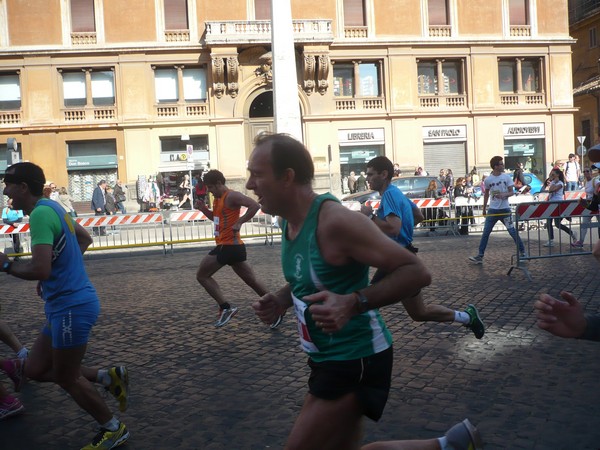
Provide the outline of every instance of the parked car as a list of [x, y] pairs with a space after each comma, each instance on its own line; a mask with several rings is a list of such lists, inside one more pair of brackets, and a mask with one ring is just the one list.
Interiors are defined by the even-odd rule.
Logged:
[[[533, 195], [539, 193], [542, 189], [543, 183], [535, 174], [528, 172], [523, 172], [524, 180], [525, 180], [525, 184], [531, 187], [529, 194]], [[482, 194], [481, 189], [479, 185], [473, 187], [473, 196], [479, 198]]]
[[[446, 194], [446, 190], [442, 183], [435, 177], [431, 176], [408, 176], [404, 177], [397, 177], [393, 178], [391, 183], [397, 187], [409, 198], [425, 198], [425, 192], [431, 180], [435, 180], [438, 188], [438, 193], [441, 197]], [[381, 198], [377, 191], [369, 190], [348, 195], [342, 198], [342, 201], [356, 201], [362, 204], [369, 200], [377, 200]]]

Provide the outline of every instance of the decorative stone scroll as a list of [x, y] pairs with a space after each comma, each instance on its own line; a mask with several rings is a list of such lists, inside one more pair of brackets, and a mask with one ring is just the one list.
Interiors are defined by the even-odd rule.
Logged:
[[238, 78], [239, 76], [239, 63], [237, 55], [227, 56], [227, 87], [229, 95], [233, 98], [237, 96], [239, 88]]
[[310, 95], [314, 92], [315, 88], [315, 78], [316, 60], [315, 55], [305, 53], [303, 59], [303, 87], [306, 94]]
[[328, 87], [328, 76], [330, 68], [330, 62], [328, 54], [321, 54], [318, 58], [317, 88], [319, 93], [323, 96], [326, 92]]
[[211, 55], [212, 65], [213, 88], [215, 96], [219, 99], [222, 98], [225, 88], [224, 78], [225, 76], [224, 65], [224, 61], [223, 57]]

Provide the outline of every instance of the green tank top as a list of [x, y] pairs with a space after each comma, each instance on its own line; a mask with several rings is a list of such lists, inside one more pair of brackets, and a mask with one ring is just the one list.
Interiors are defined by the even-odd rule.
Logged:
[[315, 362], [330, 360], [349, 360], [363, 358], [380, 352], [390, 347], [393, 339], [377, 309], [352, 317], [341, 331], [328, 335], [315, 325], [307, 303], [302, 300], [304, 296], [324, 290], [328, 290], [340, 294], [348, 294], [367, 286], [369, 267], [356, 261], [339, 267], [327, 263], [321, 255], [316, 236], [320, 207], [326, 201], [339, 201], [332, 194], [326, 193], [315, 198], [299, 233], [294, 240], [287, 239], [287, 221], [283, 222], [282, 257], [282, 264], [284, 275], [291, 288], [298, 325], [301, 346]]

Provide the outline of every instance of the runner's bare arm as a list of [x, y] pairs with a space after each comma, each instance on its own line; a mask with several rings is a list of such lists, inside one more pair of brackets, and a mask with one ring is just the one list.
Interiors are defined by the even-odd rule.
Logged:
[[202, 199], [198, 198], [196, 202], [196, 205], [200, 211], [204, 213], [208, 219], [212, 221], [214, 217], [212, 211], [210, 210]]
[[[16, 277], [27, 280], [45, 280], [49, 277], [51, 272], [52, 250], [52, 245], [46, 244], [38, 244], [33, 246], [32, 251], [32, 258], [28, 260], [13, 261], [8, 273]], [[0, 253], [0, 265], [4, 264], [5, 261], [8, 261], [8, 256], [4, 253]]]
[[414, 226], [416, 226], [424, 220], [426, 220], [425, 219], [419, 207], [413, 207], [412, 210], [414, 218], [413, 225]]
[[78, 242], [82, 255], [93, 242], [92, 238], [86, 230], [78, 223], [74, 221], [76, 238]]
[[[367, 297], [369, 310], [398, 302], [403, 299], [414, 297], [423, 288], [431, 283], [431, 275], [420, 259], [398, 244], [394, 243], [385, 235], [366, 217], [357, 215], [336, 202], [326, 202], [321, 209], [317, 234], [320, 250], [325, 260], [332, 265], [342, 265], [354, 260], [383, 270], [389, 273], [383, 280], [362, 290], [363, 295]], [[324, 302], [322, 305], [310, 306], [313, 317], [327, 318], [335, 321], [335, 329], [340, 329], [351, 316], [358, 313], [358, 299], [356, 294], [337, 295], [327, 290], [304, 298], [304, 300]]]
[[252, 219], [260, 209], [260, 205], [255, 201], [249, 197], [239, 192], [235, 191], [231, 191], [226, 199], [227, 206], [231, 208], [242, 207], [246, 207], [247, 209], [246, 213], [241, 216], [240, 217], [234, 226], [234, 228], [240, 228], [242, 224]]

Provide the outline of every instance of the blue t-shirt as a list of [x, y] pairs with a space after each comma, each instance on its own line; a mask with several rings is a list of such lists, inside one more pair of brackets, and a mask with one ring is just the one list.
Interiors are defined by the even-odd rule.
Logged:
[[395, 186], [390, 184], [384, 192], [377, 212], [377, 217], [383, 220], [388, 216], [392, 214], [400, 218], [402, 222], [402, 226], [400, 232], [397, 236], [389, 236], [404, 247], [412, 243], [413, 237], [414, 219], [413, 208], [418, 207], [410, 200]]

